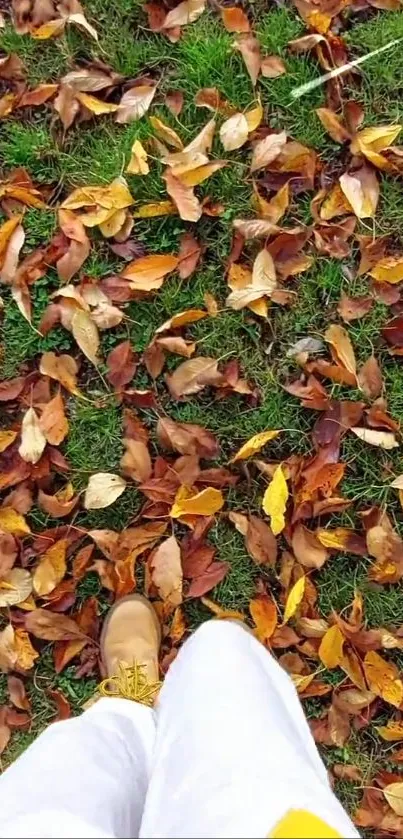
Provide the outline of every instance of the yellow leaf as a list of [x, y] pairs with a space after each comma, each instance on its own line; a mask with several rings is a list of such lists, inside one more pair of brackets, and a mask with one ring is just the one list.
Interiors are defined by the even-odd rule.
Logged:
[[167, 201], [156, 202], [152, 202], [139, 206], [132, 214], [134, 218], [149, 218], [170, 215], [177, 215], [177, 209], [173, 202], [166, 200]]
[[179, 150], [183, 150], [183, 144], [180, 138], [176, 132], [169, 126], [165, 124], [162, 120], [155, 116], [151, 116], [149, 119], [158, 137], [164, 142]]
[[0, 530], [10, 533], [17, 536], [23, 536], [31, 533], [30, 529], [23, 516], [8, 505], [4, 507], [0, 507]]
[[124, 178], [118, 177], [112, 183], [105, 187], [86, 186], [75, 189], [67, 199], [61, 204], [62, 208], [72, 210], [79, 209], [86, 206], [91, 207], [94, 205], [98, 205], [105, 210], [112, 210], [123, 209], [129, 206], [134, 202]]
[[41, 559], [34, 573], [33, 582], [35, 592], [40, 596], [44, 596], [52, 592], [56, 586], [61, 582], [66, 572], [66, 553], [68, 542], [66, 539], [60, 539], [51, 546], [45, 553]]
[[0, 226], [0, 267], [4, 261], [4, 257], [7, 251], [7, 247], [11, 237], [14, 232], [19, 225], [21, 221], [22, 216], [16, 215], [9, 219]]
[[13, 568], [0, 582], [0, 608], [7, 606], [17, 605], [26, 599], [32, 593], [32, 579], [30, 574], [27, 570], [20, 568]]
[[31, 36], [35, 39], [42, 40], [46, 40], [52, 37], [55, 37], [62, 33], [65, 27], [67, 19], [63, 18], [51, 20], [35, 29], [31, 31]]
[[35, 661], [39, 656], [39, 655], [32, 645], [28, 633], [24, 629], [16, 628], [14, 636], [14, 646], [17, 657], [16, 664], [23, 670], [27, 670], [31, 669]]
[[399, 676], [399, 672], [396, 666], [391, 662], [386, 661], [374, 651], [370, 651], [365, 656], [363, 664], [365, 676], [370, 690], [385, 701], [399, 708], [403, 700], [403, 683]]
[[347, 528], [339, 527], [332, 530], [324, 529], [321, 528], [316, 531], [317, 538], [324, 547], [341, 550], [346, 550], [348, 545], [348, 540], [354, 536], [354, 531]]
[[284, 612], [284, 623], [285, 625], [296, 612], [303, 599], [305, 591], [305, 576], [302, 576], [293, 586], [288, 595]]
[[398, 816], [403, 817], [403, 781], [401, 782], [394, 782], [388, 785], [383, 788], [383, 793], [387, 802], [391, 808]]
[[175, 315], [155, 330], [156, 334], [166, 331], [179, 328], [190, 323], [194, 323], [206, 317], [208, 313], [204, 310], [198, 309], [189, 309]]
[[127, 209], [118, 209], [120, 210], [109, 211], [108, 216], [105, 220], [99, 223], [99, 227], [102, 234], [105, 238], [110, 238], [117, 235], [121, 230], [123, 228], [127, 218]]
[[223, 160], [216, 160], [196, 167], [193, 169], [182, 173], [178, 175], [179, 180], [186, 186], [191, 187], [196, 186], [203, 182], [216, 172], [227, 165], [227, 161]]
[[276, 469], [272, 478], [264, 494], [262, 504], [264, 512], [271, 518], [271, 528], [274, 535], [278, 535], [285, 527], [285, 513], [288, 496], [288, 490], [287, 483], [285, 479], [281, 464]]
[[221, 142], [225, 150], [228, 151], [234, 150], [240, 148], [248, 140], [248, 123], [243, 113], [239, 112], [230, 117], [221, 125], [219, 133]]
[[337, 624], [329, 628], [324, 635], [321, 640], [318, 653], [320, 659], [326, 668], [331, 669], [338, 667], [343, 658], [343, 653], [344, 637]]
[[173, 505], [170, 512], [171, 518], [179, 518], [186, 515], [198, 515], [207, 516], [212, 515], [220, 510], [225, 502], [221, 491], [212, 487], [208, 487], [196, 494], [189, 494], [190, 491], [185, 487], [180, 487], [178, 491]]
[[324, 337], [327, 343], [331, 345], [336, 360], [350, 373], [354, 376], [356, 376], [356, 361], [353, 347], [347, 331], [342, 327], [336, 324], [332, 324], [326, 331]]
[[248, 128], [248, 132], [251, 133], [257, 129], [261, 122], [263, 117], [263, 109], [260, 101], [257, 102], [259, 103], [244, 114], [247, 124]]
[[370, 276], [374, 278], [378, 282], [385, 282], [393, 284], [403, 282], [403, 256], [389, 256], [380, 260], [369, 273]]
[[116, 104], [105, 102], [91, 95], [81, 92], [77, 92], [74, 97], [86, 108], [93, 114], [98, 115], [115, 112], [120, 107]]
[[135, 140], [131, 149], [131, 158], [126, 169], [127, 173], [135, 175], [147, 175], [150, 170], [147, 161], [147, 153], [140, 141]]
[[232, 458], [229, 462], [231, 463], [248, 458], [252, 455], [261, 450], [262, 447], [268, 442], [276, 437], [281, 432], [277, 430], [270, 430], [261, 432], [253, 436], [245, 443], [242, 446]]
[[15, 440], [17, 436], [17, 432], [10, 430], [6, 430], [4, 431], [0, 431], [0, 453], [6, 450]]
[[375, 172], [368, 165], [364, 165], [359, 169], [350, 174], [346, 172], [339, 178], [339, 182], [342, 192], [356, 215], [360, 219], [374, 217], [379, 198], [379, 183]]
[[102, 509], [112, 504], [124, 491], [126, 487], [126, 481], [118, 475], [111, 473], [98, 472], [90, 477], [85, 493], [84, 506], [87, 509]]
[[385, 741], [390, 742], [395, 742], [403, 740], [403, 722], [397, 721], [389, 721], [387, 726], [380, 726], [376, 728], [378, 733]]

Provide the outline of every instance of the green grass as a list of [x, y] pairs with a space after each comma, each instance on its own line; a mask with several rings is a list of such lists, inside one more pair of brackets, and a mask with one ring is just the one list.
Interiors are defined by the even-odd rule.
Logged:
[[[231, 244], [233, 218], [253, 216], [250, 150], [225, 153], [216, 134], [212, 156], [228, 158], [229, 164], [196, 190], [199, 196], [223, 203], [224, 213], [218, 218], [203, 216], [194, 232], [206, 248], [200, 266], [188, 281], [170, 275], [156, 294], [128, 304], [120, 327], [102, 332], [100, 373], [104, 375], [107, 353], [127, 337], [138, 354], [143, 353], [158, 326], [178, 311], [201, 306], [207, 291], [218, 299], [220, 314], [184, 328], [183, 335], [198, 342], [198, 354], [226, 360], [240, 359], [242, 373], [255, 385], [260, 397], [253, 406], [235, 394], [221, 401], [209, 390], [180, 403], [171, 399], [161, 376], [156, 385], [158, 408], [139, 412], [151, 433], [151, 448], [156, 455], [155, 425], [159, 413], [206, 426], [219, 437], [222, 453], [217, 463], [226, 465], [230, 456], [249, 436], [271, 427], [283, 431], [265, 450], [265, 460], [274, 461], [311, 451], [310, 434], [318, 413], [306, 410], [281, 386], [300, 375], [296, 361], [285, 354], [293, 343], [306, 335], [322, 338], [330, 322], [339, 321], [336, 308], [342, 292], [353, 296], [367, 293], [368, 280], [354, 277], [358, 251], [341, 261], [317, 255], [310, 270], [286, 282], [295, 293], [295, 304], [286, 307], [273, 304], [267, 320], [256, 319], [249, 311], [235, 312], [224, 308], [227, 291], [225, 267]], [[98, 45], [70, 27], [61, 38], [41, 43], [7, 28], [0, 34], [1, 49], [16, 52], [24, 61], [30, 86], [55, 80], [81, 63], [100, 59], [130, 79], [147, 72], [159, 82], [152, 112], [176, 130], [185, 143], [192, 139], [212, 113], [194, 105], [194, 97], [202, 87], [217, 87], [224, 98], [243, 111], [261, 97], [266, 124], [317, 150], [322, 164], [339, 162], [340, 148], [326, 134], [314, 110], [326, 103], [322, 87], [294, 102], [291, 90], [321, 75], [313, 55], [293, 55], [286, 45], [305, 31], [302, 22], [291, 6], [254, 7], [254, 24], [264, 53], [281, 55], [288, 71], [277, 79], [262, 79], [254, 90], [239, 53], [233, 49], [234, 39], [211, 9], [184, 31], [176, 45], [150, 31], [139, 0], [119, 0], [109, 5], [99, 0], [86, 0], [86, 14], [101, 33]], [[79, 184], [105, 184], [124, 173], [135, 138], [146, 144], [154, 133], [147, 117], [126, 127], [115, 124], [111, 116], [97, 117], [64, 133], [51, 108], [47, 105], [0, 120], [0, 154], [3, 177], [16, 167], [25, 167], [37, 184], [53, 187], [55, 204]], [[80, 377], [88, 402], [68, 397], [69, 435], [62, 448], [71, 466], [70, 478], [76, 491], [83, 492], [90, 474], [97, 471], [118, 472], [122, 451], [122, 412], [98, 372], [79, 353], [69, 331], [58, 325], [43, 339], [18, 312], [7, 287], [3, 289], [1, 375], [7, 378], [32, 369], [44, 351], [69, 352], [81, 360]], [[343, 441], [342, 454], [348, 466], [340, 492], [355, 503], [330, 523], [362, 528], [357, 510], [374, 504], [385, 505], [396, 526], [401, 529], [401, 510], [396, 492], [388, 487], [393, 477], [403, 472], [403, 455], [371, 448], [350, 434]], [[368, 627], [403, 624], [401, 586], [379, 586], [367, 581], [368, 559], [340, 554], [333, 556], [315, 577], [321, 614], [347, 609], [357, 588], [363, 593]], [[273, 571], [256, 566], [247, 554], [243, 539], [222, 513], [209, 536], [217, 548], [217, 559], [228, 562], [231, 570], [210, 596], [225, 607], [246, 612], [260, 578], [277, 593], [278, 584]], [[31, 730], [15, 733], [3, 760], [5, 765], [15, 758], [54, 717], [54, 706], [45, 692], [49, 687], [61, 689], [77, 714], [95, 688], [95, 678], [76, 679], [75, 662], [56, 677], [49, 645], [44, 644], [35, 679], [26, 680], [35, 711]], [[400, 47], [363, 64], [361, 82], [345, 93], [364, 104], [366, 125], [399, 121], [403, 88]], [[387, 307], [377, 302], [368, 316], [347, 326], [360, 365], [374, 352], [382, 366], [389, 408], [394, 418], [403, 416], [403, 377], [401, 360], [390, 356], [379, 333], [390, 312]], [[357, 57], [403, 35], [403, 15], [373, 11], [364, 21], [359, 13], [352, 15], [345, 34], [351, 57]], [[145, 497], [131, 484], [116, 503], [103, 510], [76, 513], [76, 526], [120, 530], [137, 520]], [[150, 253], [177, 253], [181, 235], [194, 227], [174, 216], [135, 221], [133, 233]], [[403, 198], [401, 179], [381, 175], [381, 197], [374, 228], [376, 235], [391, 233], [395, 244], [402, 244]], [[365, 782], [369, 784], [383, 748], [371, 730], [355, 734], [344, 748], [326, 751], [327, 763], [350, 762], [362, 766]], [[240, 470], [240, 483], [226, 494], [227, 509], [260, 512], [266, 481], [250, 466]], [[23, 218], [26, 235], [23, 256], [50, 239], [58, 226], [55, 210], [28, 210]], [[97, 232], [91, 232], [92, 251], [79, 275], [99, 279], [124, 267]], [[161, 164], [153, 158], [149, 177], [127, 176], [136, 204], [166, 198]], [[31, 288], [36, 328], [52, 294], [58, 287], [57, 273], [52, 269]], [[98, 597], [102, 614], [108, 609], [110, 599], [93, 571], [78, 586], [76, 607], [92, 594]], [[285, 224], [311, 223], [310, 192], [294, 198]], [[186, 600], [184, 610], [191, 631], [212, 614], [197, 600]], [[184, 109], [176, 120], [164, 105], [164, 93], [173, 88], [184, 92]], [[35, 533], [56, 523], [35, 506], [28, 515]], [[354, 785], [339, 781], [336, 790], [352, 810], [359, 794]], [[334, 398], [361, 399], [359, 391], [326, 383]], [[141, 366], [132, 384], [140, 389], [155, 386]], [[306, 709], [317, 717], [325, 703], [316, 699]], [[250, 242], [244, 250], [251, 262], [259, 246]], [[0, 679], [0, 702], [7, 702], [4, 675]], [[166, 365], [172, 371], [183, 359], [172, 355]], [[373, 232], [368, 219], [359, 228], [360, 232]], [[138, 562], [138, 584], [142, 586], [144, 567]], [[289, 547], [282, 536], [280, 546]]]

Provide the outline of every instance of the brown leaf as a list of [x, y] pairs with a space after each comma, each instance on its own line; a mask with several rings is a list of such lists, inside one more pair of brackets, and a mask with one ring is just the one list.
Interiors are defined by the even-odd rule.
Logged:
[[187, 25], [194, 22], [203, 12], [205, 8], [206, 0], [182, 0], [177, 6], [168, 13], [164, 21], [163, 28], [166, 29]]
[[0, 579], [2, 579], [10, 572], [13, 567], [18, 554], [18, 544], [15, 537], [11, 533], [0, 531]]
[[200, 259], [202, 249], [200, 244], [191, 232], [186, 232], [181, 236], [180, 243], [180, 247], [178, 256], [179, 260], [178, 271], [179, 275], [182, 280], [186, 279], [192, 275], [196, 268]]
[[171, 169], [167, 169], [163, 177], [165, 181], [168, 194], [173, 200], [177, 206], [180, 217], [184, 220], [195, 222], [199, 220], [202, 214], [202, 208], [197, 198], [194, 194], [192, 188], [184, 185], [181, 180], [172, 173]]
[[200, 575], [194, 578], [191, 583], [187, 595], [189, 597], [201, 597], [221, 582], [228, 572], [230, 568], [229, 562], [212, 562], [206, 570]]
[[292, 545], [293, 551], [297, 559], [304, 567], [317, 569], [321, 568], [326, 561], [329, 555], [327, 550], [321, 543], [315, 534], [299, 523], [295, 529], [292, 538]]
[[274, 567], [277, 557], [277, 542], [269, 526], [261, 519], [254, 515], [250, 515], [248, 521], [245, 539], [245, 544], [249, 554], [258, 565], [262, 564]]
[[62, 283], [68, 283], [81, 267], [88, 256], [90, 252], [90, 243], [84, 226], [78, 217], [68, 210], [59, 209], [59, 224], [62, 231], [70, 243], [67, 252], [57, 261], [56, 266], [59, 278]]
[[9, 675], [7, 678], [7, 684], [10, 700], [15, 707], [21, 710], [30, 712], [31, 708], [31, 704], [27, 695], [24, 682], [18, 676]]
[[220, 128], [220, 139], [223, 146], [226, 151], [231, 151], [240, 148], [248, 140], [249, 128], [247, 120], [244, 114], [240, 112], [233, 115], [222, 124]]
[[340, 364], [354, 377], [356, 377], [356, 362], [353, 348], [348, 334], [344, 328], [334, 324], [327, 328], [324, 338], [331, 346], [334, 360]]
[[[71, 490], [71, 497], [64, 497], [62, 492], [56, 493], [56, 495], [49, 495], [39, 488], [37, 502], [39, 507], [49, 515], [56, 518], [63, 517], [70, 515], [78, 503], [78, 496], [74, 496]], [[65, 495], [70, 495], [70, 489]]]
[[253, 85], [254, 87], [256, 84], [258, 75], [259, 75], [261, 63], [261, 55], [259, 42], [255, 36], [251, 34], [246, 34], [240, 36], [234, 43], [235, 48], [240, 51]]
[[173, 398], [180, 400], [199, 392], [208, 386], [216, 386], [221, 384], [223, 380], [223, 376], [218, 370], [218, 363], [215, 359], [207, 357], [197, 357], [184, 362], [177, 367], [173, 374], [166, 376], [166, 383]]
[[358, 767], [351, 764], [334, 764], [332, 767], [332, 771], [336, 778], [345, 781], [350, 781], [361, 785], [363, 781], [363, 775], [362, 770]]
[[221, 17], [224, 25], [228, 32], [246, 33], [250, 32], [250, 25], [247, 16], [240, 6], [228, 6], [220, 8]]
[[179, 116], [183, 107], [184, 100], [184, 96], [181, 90], [169, 90], [165, 95], [165, 103], [168, 108], [175, 117]]
[[124, 475], [136, 481], [140, 482], [147, 481], [150, 477], [152, 473], [152, 464], [150, 455], [147, 446], [143, 441], [130, 439], [125, 438], [123, 441], [125, 448], [125, 452], [120, 462], [121, 469]]
[[350, 297], [343, 292], [338, 305], [337, 310], [342, 319], [346, 322], [350, 322], [363, 317], [370, 312], [374, 304], [373, 298], [368, 296]]
[[285, 65], [283, 61], [279, 56], [274, 55], [270, 55], [263, 58], [261, 62], [261, 73], [263, 77], [268, 78], [276, 78], [286, 73], [286, 69]]
[[121, 275], [131, 281], [130, 285], [133, 290], [137, 292], [146, 292], [160, 288], [166, 275], [175, 270], [178, 264], [178, 257], [170, 254], [152, 254], [135, 260], [125, 267]]
[[47, 693], [56, 706], [57, 710], [57, 714], [53, 721], [55, 722], [67, 719], [71, 717], [71, 708], [69, 703], [67, 699], [62, 692], [56, 689], [48, 689]]
[[159, 443], [165, 448], [176, 451], [182, 455], [197, 455], [204, 458], [215, 458], [219, 453], [219, 445], [215, 436], [210, 432], [199, 425], [188, 423], [178, 423], [168, 417], [163, 417], [158, 420], [156, 432]]
[[64, 439], [68, 433], [69, 427], [67, 419], [64, 410], [64, 404], [59, 390], [59, 393], [45, 405], [39, 420], [39, 426], [48, 443], [53, 446], [58, 446]]
[[153, 551], [149, 561], [152, 582], [156, 587], [160, 596], [164, 602], [172, 606], [178, 606], [182, 601], [182, 585], [183, 575], [182, 571], [180, 547], [174, 536], [170, 536]]
[[36, 637], [41, 639], [50, 641], [84, 639], [85, 635], [80, 629], [75, 621], [64, 615], [42, 609], [36, 609], [26, 615], [25, 622], [26, 629]]
[[133, 350], [130, 341], [126, 340], [119, 344], [108, 354], [106, 362], [108, 371], [106, 375], [107, 379], [117, 391], [122, 390], [133, 378], [137, 368], [137, 364]]
[[377, 360], [373, 354], [366, 361], [361, 368], [358, 374], [358, 384], [361, 389], [369, 399], [376, 399], [381, 395], [383, 388], [383, 378], [381, 370]]

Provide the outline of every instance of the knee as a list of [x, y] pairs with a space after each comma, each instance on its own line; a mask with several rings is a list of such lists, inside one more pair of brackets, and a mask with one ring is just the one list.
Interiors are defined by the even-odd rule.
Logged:
[[195, 632], [192, 637], [193, 645], [201, 645], [211, 647], [213, 652], [224, 646], [231, 646], [248, 637], [249, 631], [242, 623], [234, 620], [216, 619], [213, 618], [204, 622]]

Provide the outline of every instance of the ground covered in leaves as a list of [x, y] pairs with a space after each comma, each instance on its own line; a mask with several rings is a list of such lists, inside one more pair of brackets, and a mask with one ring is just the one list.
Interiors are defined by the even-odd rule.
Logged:
[[[401, 44], [378, 50], [403, 36], [401, 0], [308, 0], [239, 6], [199, 0], [152, 0], [144, 6], [133, 0], [87, 0], [84, 10], [76, 0], [15, 0], [1, 22], [0, 95], [0, 274], [2, 302], [0, 474], [0, 749], [6, 767], [50, 721], [78, 712], [98, 684], [99, 627], [112, 602], [136, 589], [152, 599], [163, 625], [162, 673], [187, 635], [209, 617], [245, 619], [293, 678], [336, 789], [360, 829], [382, 836], [403, 834], [403, 653], [403, 577], [401, 436], [403, 327], [403, 148], [399, 146], [402, 79]], [[373, 57], [317, 86], [308, 83], [371, 52]]]

